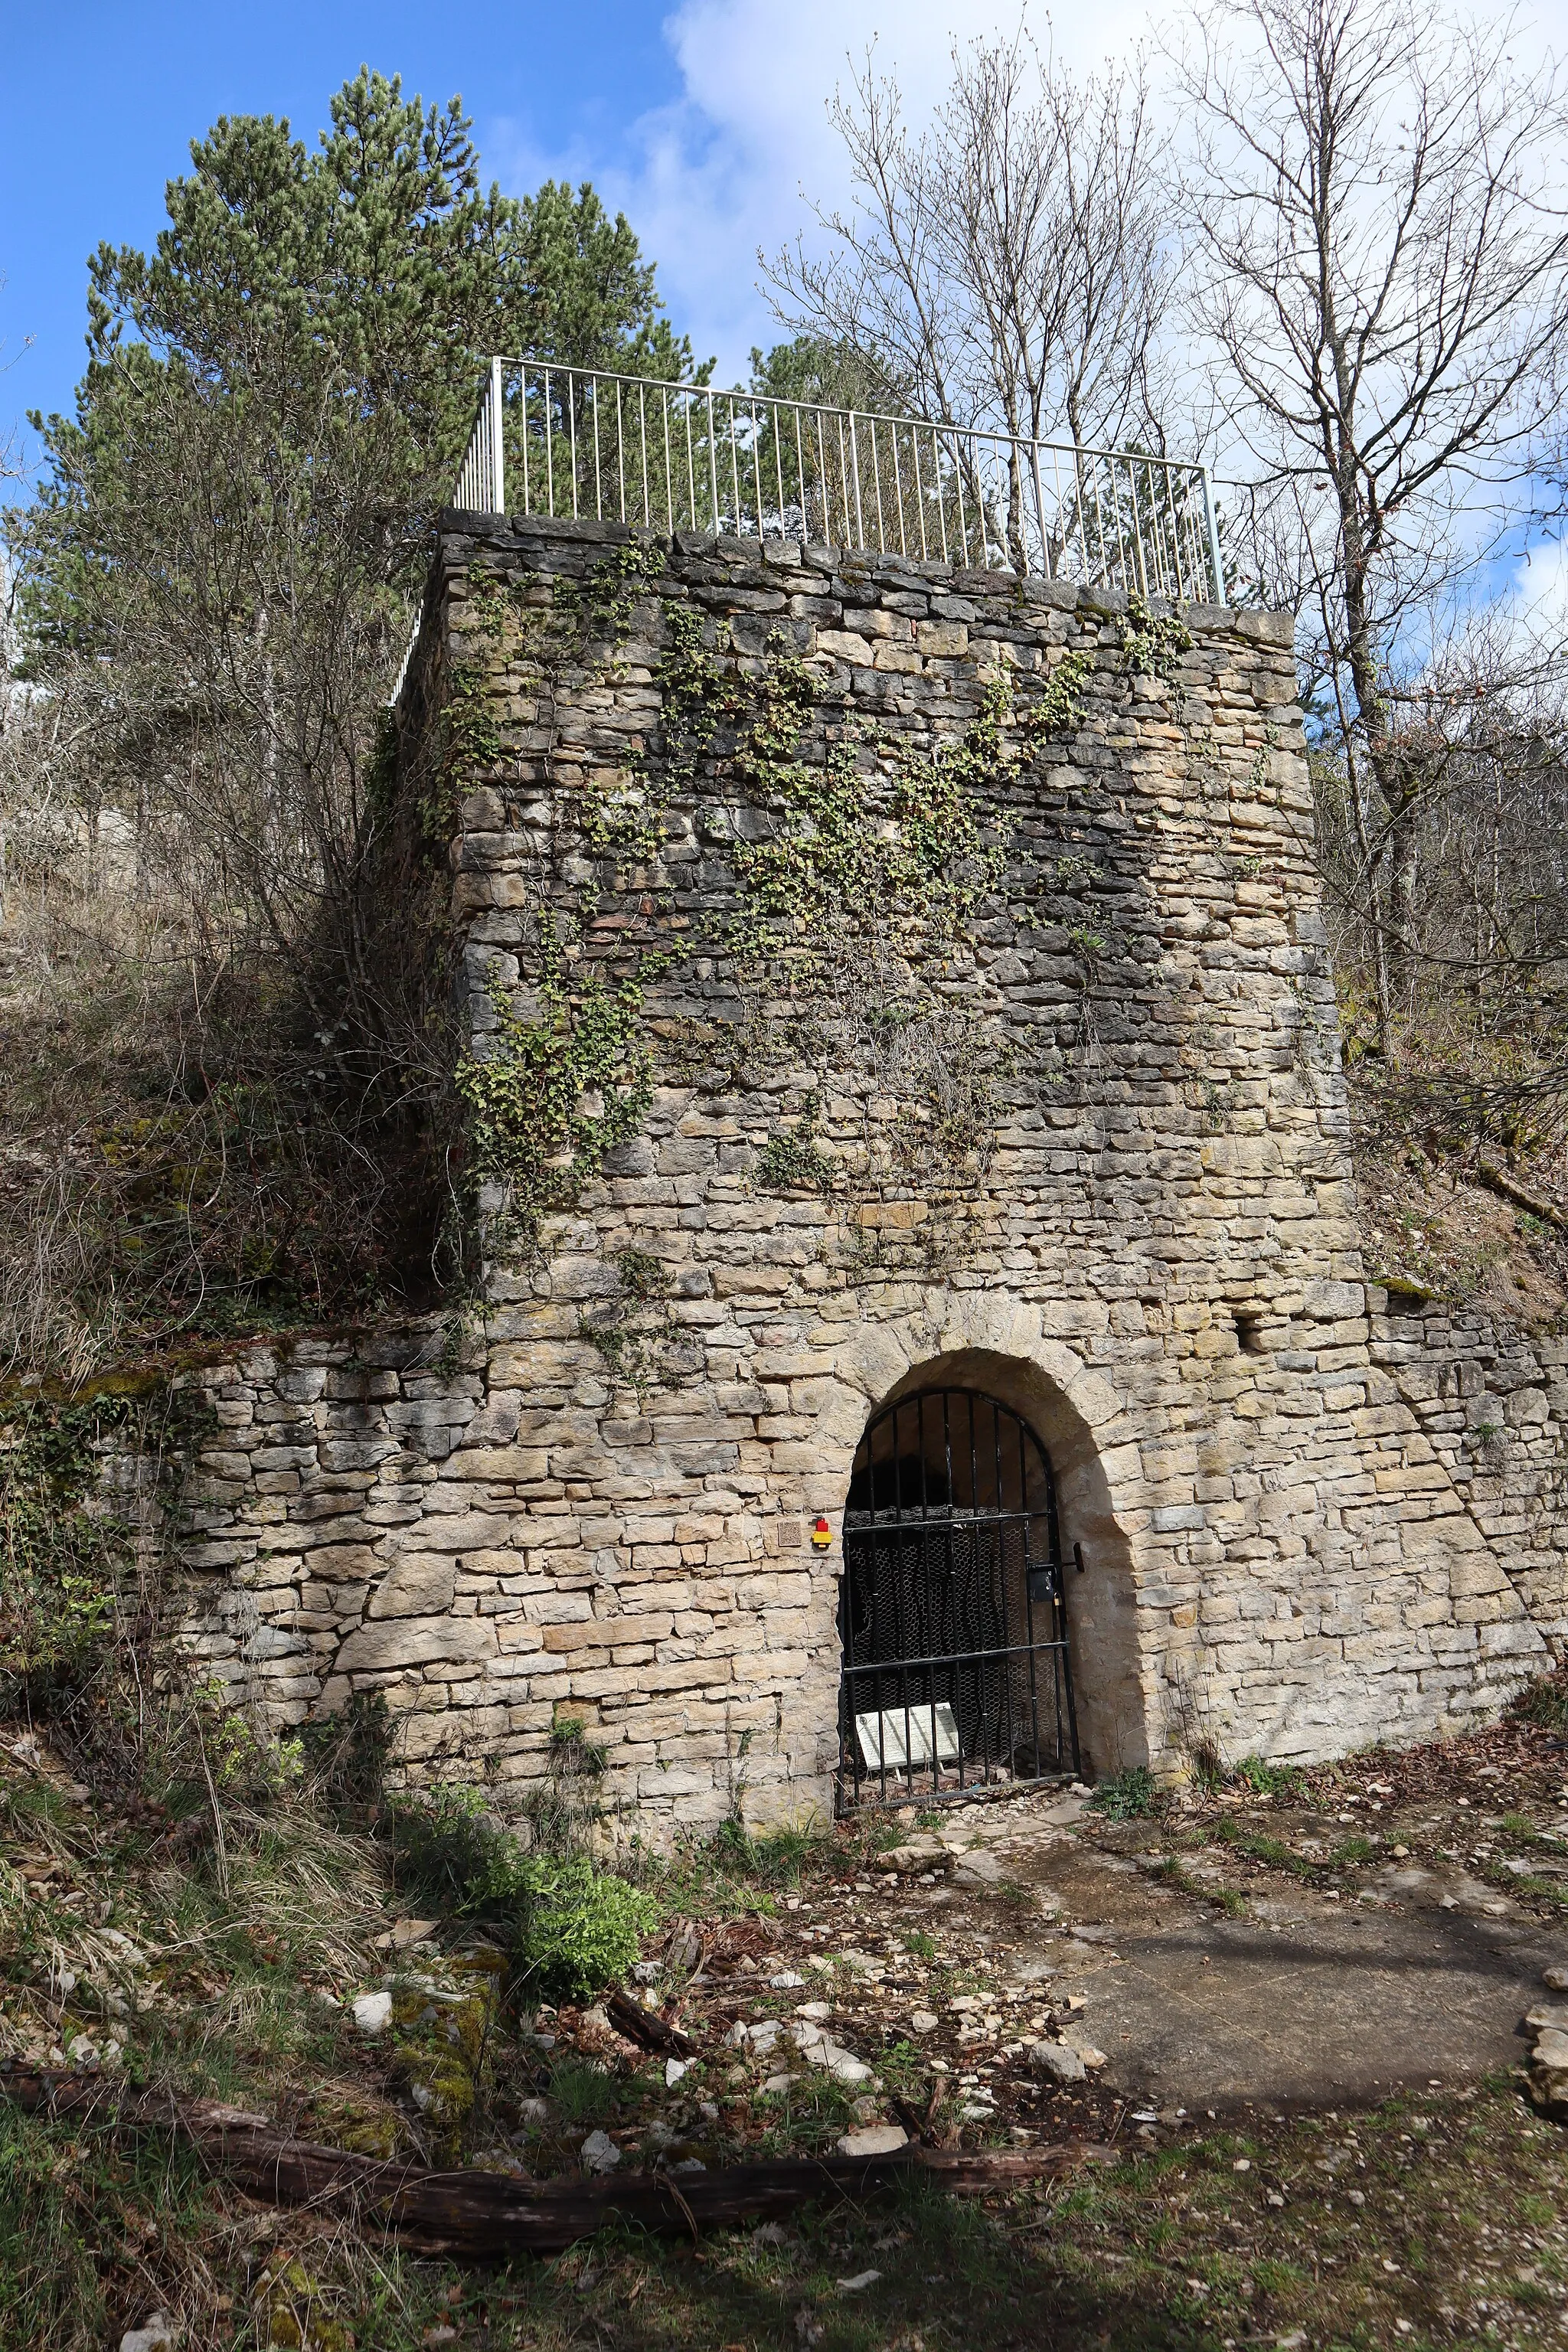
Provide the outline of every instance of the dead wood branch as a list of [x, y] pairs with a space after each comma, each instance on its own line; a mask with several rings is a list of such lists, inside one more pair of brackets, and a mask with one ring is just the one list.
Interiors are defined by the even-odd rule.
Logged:
[[1504, 1198], [1560, 1230], [1568, 1230], [1568, 1218], [1560, 1209], [1481, 1154], [1478, 1156], [1474, 1163], [1477, 1173], [1487, 1185]]
[[489, 2170], [436, 2171], [417, 2165], [374, 2158], [294, 2138], [264, 2116], [213, 2102], [107, 2084], [100, 2078], [60, 2078], [19, 2072], [0, 2077], [0, 2089], [26, 2111], [117, 2131], [163, 2130], [195, 2148], [210, 2170], [270, 2204], [332, 2212], [362, 2229], [385, 2231], [424, 2252], [478, 2261], [559, 2252], [617, 2218], [676, 2235], [784, 2214], [815, 2200], [861, 2197], [919, 2173], [962, 2193], [996, 2190], [1055, 2176], [1085, 2163], [1115, 2161], [1112, 2150], [1091, 2143], [1069, 2143], [1021, 2153], [943, 2153], [918, 2147], [872, 2158], [793, 2159], [736, 2166], [675, 2180], [647, 2172], [605, 2179], [532, 2182]]
[[616, 2031], [646, 2051], [658, 2055], [689, 2057], [699, 2045], [690, 2034], [635, 2001], [623, 1990], [617, 1990], [605, 2003], [606, 2015]]

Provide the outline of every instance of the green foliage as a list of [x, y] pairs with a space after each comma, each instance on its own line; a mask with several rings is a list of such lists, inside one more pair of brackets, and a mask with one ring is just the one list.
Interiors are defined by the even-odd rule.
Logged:
[[641, 1401], [653, 1387], [672, 1385], [680, 1376], [682, 1335], [671, 1307], [673, 1279], [667, 1266], [649, 1253], [628, 1248], [616, 1254], [618, 1296], [608, 1304], [581, 1317], [579, 1330], [600, 1355], [613, 1379], [632, 1388]]
[[1249, 1756], [1238, 1759], [1231, 1769], [1231, 1778], [1259, 1794], [1289, 1800], [1300, 1799], [1305, 1792], [1305, 1777], [1299, 1768], [1270, 1763], [1259, 1758]]
[[515, 238], [521, 268], [510, 321], [496, 349], [584, 368], [654, 377], [667, 382], [708, 381], [713, 362], [695, 370], [690, 339], [673, 333], [655, 289], [655, 266], [643, 260], [637, 239], [623, 214], [611, 218], [591, 184], [551, 181], [515, 207]]
[[[579, 820], [585, 847], [594, 856], [608, 860], [615, 883], [658, 860], [666, 842], [668, 812], [673, 801], [695, 791], [701, 763], [722, 721], [738, 707], [732, 682], [705, 643], [703, 614], [687, 604], [668, 599], [662, 609], [665, 643], [656, 667], [661, 715], [659, 752], [635, 759], [625, 784], [611, 792], [595, 777], [582, 791]], [[613, 657], [624, 642], [637, 598], [657, 581], [666, 560], [658, 544], [633, 542], [598, 568], [585, 604], [601, 635], [608, 639]], [[595, 904], [599, 894], [595, 885], [586, 895]]]
[[[854, 720], [821, 723], [822, 687], [783, 633], [773, 633], [754, 665], [722, 650], [699, 605], [664, 600], [658, 733], [621, 782], [588, 782], [576, 801], [583, 847], [598, 869], [578, 887], [577, 921], [591, 924], [608, 888], [637, 901], [633, 924], [657, 913], [670, 808], [691, 806], [700, 830], [725, 842], [739, 887], [732, 911], [709, 918], [704, 933], [750, 989], [782, 982], [798, 1004], [848, 1006], [851, 1034], [839, 1048], [875, 1065], [885, 1085], [897, 1066], [910, 1093], [879, 1150], [879, 1177], [821, 1148], [818, 1094], [762, 1146], [755, 1178], [764, 1191], [855, 1195], [883, 1180], [939, 1202], [966, 1191], [984, 1164], [1000, 1044], [938, 978], [962, 958], [979, 902], [1003, 880], [1010, 835], [1002, 796], [1046, 738], [1077, 723], [1089, 656], [1065, 654], [1043, 687], [1002, 674], [982, 682], [979, 709], [958, 740], [918, 750]], [[501, 987], [491, 991], [499, 1026], [461, 1064], [457, 1087], [469, 1125], [469, 1178], [505, 1184], [510, 1202], [490, 1231], [535, 1245], [542, 1214], [569, 1207], [640, 1118], [651, 1094], [651, 1050], [643, 1043], [646, 982], [698, 944], [680, 933], [669, 953], [609, 966], [581, 982], [565, 971], [563, 942], [547, 920], [541, 929], [535, 1020], [522, 1020]], [[552, 707], [569, 662], [598, 674], [615, 662], [638, 598], [657, 583], [664, 555], [637, 541], [600, 564], [584, 587], [556, 583], [550, 621], [524, 613], [521, 650]], [[664, 1301], [633, 1297], [584, 1313], [581, 1334], [639, 1394], [675, 1365], [673, 1319]], [[720, 778], [729, 733], [731, 772], [770, 823], [761, 838], [735, 837]], [[941, 1218], [934, 1211], [920, 1247], [940, 1247]], [[481, 641], [494, 625], [490, 602], [477, 611]], [[487, 739], [477, 764], [495, 757]]]
[[[138, 583], [109, 523], [130, 519], [147, 431], [169, 432], [179, 404], [216, 396], [233, 428], [226, 446], [257, 488], [331, 503], [342, 496], [335, 459], [373, 445], [382, 473], [374, 530], [392, 576], [419, 565], [428, 515], [469, 432], [479, 362], [493, 349], [667, 378], [690, 372], [690, 343], [673, 335], [626, 216], [610, 217], [592, 186], [549, 183], [521, 203], [480, 184], [479, 159], [458, 99], [442, 108], [403, 97], [401, 81], [363, 69], [330, 100], [331, 124], [313, 151], [273, 116], [223, 117], [192, 149], [193, 172], [167, 184], [168, 222], [151, 254], [101, 245], [90, 264], [89, 363], [73, 423], [56, 417], [44, 428], [54, 475], [43, 499], [30, 609], [50, 635], [114, 632]], [[147, 398], [153, 389], [174, 395], [175, 410]]]
[[856, 2092], [818, 2069], [810, 2069], [780, 2095], [778, 2123], [763, 2136], [759, 2152], [764, 2156], [798, 2156], [807, 2153], [829, 2153], [838, 2138], [856, 2123]]
[[532, 1854], [489, 1812], [483, 1790], [448, 1784], [397, 1803], [392, 1819], [398, 1880], [448, 1911], [497, 1922], [508, 1931], [516, 1968], [532, 1993], [548, 1998], [584, 1998], [623, 1979], [659, 1916], [654, 1897], [617, 1875], [599, 1870], [585, 1853]]
[[343, 522], [344, 466], [371, 447], [383, 472], [377, 544], [358, 551], [384, 579], [416, 566], [427, 508], [467, 433], [477, 352], [525, 303], [530, 274], [521, 208], [479, 184], [477, 157], [457, 100], [443, 110], [404, 100], [400, 83], [363, 70], [331, 100], [331, 123], [314, 152], [274, 117], [224, 117], [192, 149], [193, 172], [167, 184], [168, 222], [151, 254], [101, 245], [90, 264], [89, 361], [73, 422], [53, 417], [44, 428], [52, 473], [37, 511], [27, 608], [43, 638], [121, 653], [151, 593], [170, 612], [199, 623], [200, 573], [149, 566], [138, 558], [172, 547], [184, 518], [159, 508], [176, 481], [199, 512], [210, 502], [177, 446], [184, 425], [191, 460], [216, 466], [230, 555], [248, 539], [234, 492], [258, 497], [270, 520], [302, 499], [321, 525]]
[[[1025, 723], [1027, 738], [1037, 747], [1047, 740], [1072, 732], [1081, 725], [1086, 712], [1081, 689], [1094, 670], [1094, 657], [1084, 651], [1063, 654], [1050, 668], [1044, 686], [1030, 707]], [[1058, 860], [1058, 866], [1076, 861]]]
[[[906, 400], [895, 370], [879, 355], [857, 345], [806, 333], [773, 346], [765, 352], [754, 346], [751, 352], [750, 390], [758, 395], [815, 406], [898, 415], [905, 413]], [[786, 480], [786, 499], [793, 485]], [[791, 455], [786, 437], [784, 453]]]
[[132, 1563], [135, 1528], [111, 1507], [99, 1487], [104, 1457], [117, 1444], [160, 1465], [177, 1440], [187, 1401], [153, 1383], [129, 1383], [69, 1402], [26, 1397], [0, 1403], [0, 1706], [22, 1703], [40, 1714], [70, 1698], [94, 1670]]
[[600, 2063], [571, 2055], [556, 2061], [550, 2072], [549, 2095], [563, 2126], [584, 2133], [611, 2121], [618, 2108], [616, 2080]]
[[471, 1181], [504, 1184], [521, 1234], [531, 1244], [542, 1215], [574, 1205], [584, 1181], [599, 1171], [608, 1152], [635, 1133], [652, 1097], [651, 1061], [639, 1032], [643, 991], [631, 977], [607, 982], [595, 972], [571, 980], [569, 953], [551, 916], [542, 919], [538, 990], [543, 1017], [531, 1023], [516, 1014], [505, 984], [493, 973], [489, 987], [497, 1022], [483, 1052], [465, 1055], [455, 1074], [455, 1087], [467, 1113]]
[[106, 1429], [122, 1425], [130, 1415], [122, 1400], [106, 1409], [96, 1404], [61, 1408], [35, 1402], [8, 1408], [0, 1433], [0, 1674], [9, 1702], [22, 1690], [31, 1695], [78, 1666], [92, 1647], [113, 1604], [114, 1589], [123, 1562], [125, 1529], [84, 1508], [95, 1485], [95, 1444]]
[[1182, 656], [1191, 649], [1194, 642], [1190, 632], [1175, 614], [1153, 615], [1140, 597], [1132, 596], [1121, 629], [1121, 646], [1129, 671], [1155, 677], [1170, 685], [1178, 678]]
[[[384, 703], [428, 555], [428, 531], [471, 428], [479, 361], [498, 349], [658, 374], [690, 373], [690, 349], [670, 331], [634, 232], [588, 188], [549, 184], [521, 204], [485, 186], [461, 105], [426, 106], [368, 68], [339, 90], [315, 147], [274, 117], [224, 117], [167, 187], [167, 223], [151, 250], [102, 247], [92, 261], [88, 362], [71, 416], [41, 420], [47, 474], [37, 499], [5, 525], [18, 561], [26, 662], [58, 709], [49, 790], [72, 830], [114, 810], [136, 825], [136, 930], [150, 941], [126, 992], [151, 1030], [144, 1056], [101, 1057], [107, 1114], [82, 1116], [81, 1039], [47, 1034], [49, 1068], [65, 1062], [66, 1135], [28, 1136], [17, 1161], [51, 1170], [15, 1216], [32, 1234], [1, 1236], [0, 1350], [13, 1321], [41, 1356], [36, 1299], [13, 1317], [8, 1295], [52, 1240], [79, 1323], [251, 1330], [361, 1310], [427, 1276], [446, 1175], [451, 1064], [439, 877], [458, 793], [492, 764], [500, 735], [489, 693], [496, 614], [450, 677], [441, 755], [400, 794]], [[561, 633], [616, 627], [622, 587], [576, 611], [563, 598]]]
[[465, 635], [461, 657], [452, 660], [440, 722], [442, 742], [433, 766], [415, 780], [418, 818], [429, 844], [444, 854], [456, 829], [463, 795], [492, 768], [503, 740], [496, 708], [495, 677], [507, 648], [510, 601], [503, 586], [479, 573], [470, 583], [468, 607], [468, 628]]
[[741, 1820], [732, 1815], [721, 1823], [703, 1850], [703, 1857], [725, 1875], [773, 1887], [798, 1885], [804, 1870], [831, 1851], [831, 1841], [825, 1833], [808, 1829], [782, 1829], [758, 1836], [748, 1831]]
[[599, 1806], [598, 1784], [607, 1765], [606, 1750], [588, 1738], [586, 1723], [580, 1717], [558, 1713], [552, 1724], [545, 1778], [531, 1789], [522, 1802], [534, 1853], [570, 1855], [584, 1852]]
[[[794, 401], [813, 406], [894, 414], [906, 413], [908, 403], [896, 369], [888, 364], [883, 355], [830, 338], [804, 335], [773, 347], [766, 354], [755, 347], [751, 353], [751, 390], [772, 400]], [[762, 480], [775, 484], [787, 517], [792, 509], [804, 521], [807, 500], [800, 454], [788, 411], [760, 410], [755, 457]]]
[[838, 1171], [832, 1159], [822, 1151], [816, 1141], [816, 1121], [820, 1112], [820, 1098], [815, 1094], [807, 1097], [793, 1129], [774, 1129], [761, 1150], [756, 1164], [756, 1181], [764, 1190], [780, 1192], [797, 1191], [831, 1192]]
[[782, 803], [783, 819], [769, 839], [736, 844], [733, 859], [751, 910], [750, 944], [763, 944], [762, 927], [832, 940], [841, 924], [874, 907], [894, 924], [905, 950], [956, 936], [984, 889], [994, 887], [1005, 864], [1006, 843], [991, 796], [1012, 772], [1001, 733], [1013, 699], [1006, 678], [994, 679], [983, 689], [980, 712], [958, 742], [926, 753], [904, 751], [893, 757], [886, 787], [879, 793], [852, 740], [829, 741], [820, 761], [802, 757], [802, 738], [815, 709], [817, 684], [781, 635], [773, 636], [755, 693], [753, 714], [737, 746], [737, 772], [755, 786], [765, 805]]
[[1159, 1794], [1152, 1772], [1147, 1766], [1131, 1767], [1096, 1784], [1090, 1801], [1092, 1809], [1116, 1821], [1145, 1817], [1159, 1810]]
[[531, 1861], [524, 1866], [518, 1890], [523, 1904], [523, 1928], [515, 1956], [529, 1987], [550, 1998], [586, 1998], [623, 1982], [640, 1952], [641, 1941], [657, 1925], [659, 1908], [651, 1895], [616, 1874], [600, 1872], [584, 1857]]
[[370, 1819], [379, 1810], [384, 1795], [385, 1767], [391, 1743], [392, 1726], [384, 1692], [354, 1692], [341, 1712], [301, 1724], [300, 1734], [303, 1779], [310, 1794], [337, 1822]]
[[467, 1910], [519, 1849], [488, 1811], [482, 1791], [465, 1785], [439, 1784], [414, 1797], [395, 1801], [389, 1816], [395, 1874], [399, 1885], [449, 1911]]

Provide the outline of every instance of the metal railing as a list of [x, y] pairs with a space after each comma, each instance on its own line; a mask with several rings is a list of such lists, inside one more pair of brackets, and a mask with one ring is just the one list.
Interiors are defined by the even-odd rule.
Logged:
[[763, 541], [794, 541], [1107, 587], [1176, 602], [1223, 603], [1225, 576], [1215, 506], [1207, 468], [1138, 450], [1114, 450], [1019, 438], [908, 417], [826, 408], [749, 394], [499, 358], [491, 360], [452, 503], [460, 511], [620, 522], [661, 532], [714, 532]]

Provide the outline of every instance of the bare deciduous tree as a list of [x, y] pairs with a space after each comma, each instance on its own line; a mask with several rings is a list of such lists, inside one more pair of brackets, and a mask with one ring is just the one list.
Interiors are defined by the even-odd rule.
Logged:
[[1275, 599], [1306, 608], [1313, 686], [1326, 697], [1342, 752], [1367, 889], [1384, 1049], [1394, 1049], [1393, 983], [1415, 950], [1413, 898], [1420, 806], [1436, 776], [1428, 730], [1402, 687], [1428, 664], [1441, 611], [1517, 525], [1558, 405], [1568, 341], [1568, 215], [1558, 196], [1568, 115], [1554, 72], [1515, 64], [1511, 21], [1485, 29], [1450, 22], [1423, 0], [1228, 0], [1201, 26], [1182, 70], [1192, 121], [1184, 219], [1195, 268], [1190, 308], [1215, 356], [1214, 383], [1236, 439], [1250, 454], [1294, 552], [1296, 578], [1275, 584]]
[[953, 47], [952, 89], [930, 126], [917, 136], [907, 128], [897, 82], [874, 73], [871, 55], [831, 104], [831, 118], [848, 156], [854, 197], [848, 209], [818, 208], [826, 251], [785, 250], [766, 271], [779, 317], [797, 333], [865, 354], [877, 369], [887, 401], [943, 423], [1038, 437], [1065, 430], [1076, 443], [1119, 440], [1154, 429], [1151, 381], [1169, 294], [1168, 216], [1160, 186], [1163, 150], [1142, 65], [1075, 82], [1020, 29], [1015, 37]]

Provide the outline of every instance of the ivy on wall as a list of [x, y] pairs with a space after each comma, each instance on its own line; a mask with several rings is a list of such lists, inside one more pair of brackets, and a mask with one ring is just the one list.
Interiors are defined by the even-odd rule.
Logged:
[[[58, 1693], [72, 1691], [116, 1615], [134, 1565], [138, 1536], [151, 1504], [165, 1514], [175, 1507], [185, 1460], [211, 1417], [197, 1390], [171, 1387], [164, 1377], [121, 1373], [72, 1399], [26, 1393], [0, 1398], [0, 1704], [48, 1713]], [[117, 1454], [153, 1466], [152, 1484], [122, 1508], [104, 1482], [105, 1460]]]
[[475, 1183], [501, 1186], [515, 1237], [533, 1245], [544, 1214], [574, 1206], [586, 1180], [600, 1172], [609, 1151], [637, 1131], [652, 1097], [652, 1059], [641, 1030], [644, 992], [635, 977], [607, 978], [592, 969], [580, 979], [569, 978], [575, 948], [565, 941], [548, 912], [539, 923], [539, 1019], [521, 1018], [506, 985], [493, 971], [487, 984], [497, 1022], [482, 1055], [470, 1051], [459, 1063], [454, 1082], [467, 1115], [470, 1177]]
[[673, 1306], [674, 1280], [668, 1268], [651, 1253], [627, 1247], [616, 1254], [616, 1291], [606, 1303], [579, 1317], [579, 1332], [598, 1353], [613, 1383], [632, 1388], [640, 1404], [653, 1388], [678, 1385], [695, 1361], [692, 1339], [677, 1318]]
[[[752, 1179], [759, 1190], [840, 1198], [850, 1219], [875, 1198], [919, 1198], [927, 1263], [958, 1246], [956, 1206], [981, 1195], [1013, 1051], [974, 933], [981, 907], [1005, 887], [1014, 833], [1007, 810], [1020, 775], [1082, 723], [1096, 656], [1085, 646], [1061, 651], [1041, 674], [1001, 667], [980, 680], [977, 709], [953, 740], [898, 738], [846, 708], [782, 629], [750, 655], [693, 600], [659, 592], [668, 559], [657, 542], [633, 541], [586, 578], [477, 591], [469, 600], [481, 658], [466, 666], [447, 771], [456, 789], [493, 761], [499, 747], [468, 703], [494, 704], [497, 675], [531, 686], [553, 758], [554, 709], [566, 692], [615, 682], [637, 608], [658, 597], [658, 725], [619, 773], [574, 765], [574, 793], [559, 797], [552, 873], [541, 872], [523, 1003], [496, 966], [488, 985], [495, 1020], [458, 1069], [472, 1183], [505, 1195], [491, 1236], [536, 1251], [544, 1217], [568, 1210], [647, 1114], [657, 1063], [680, 1053], [683, 1076], [713, 1084], [805, 1066], [813, 1071], [757, 1150]], [[745, 1022], [649, 1017], [646, 992], [666, 971], [699, 957], [729, 977], [751, 1013]], [[1121, 623], [1121, 667], [1171, 682], [1192, 639], [1179, 622], [1134, 604]], [[717, 852], [732, 877], [720, 906], [675, 915], [668, 850], [677, 816], [708, 860]], [[1106, 939], [1081, 919], [1070, 931], [1085, 1002]], [[594, 1342], [614, 1354], [626, 1319], [610, 1315]], [[1027, 899], [1050, 888], [1046, 875], [1026, 886], [1019, 923], [1041, 921]], [[837, 1089], [832, 1133], [822, 1108], [834, 1074], [854, 1081]], [[844, 1102], [853, 1099], [859, 1126], [844, 1129]]]

